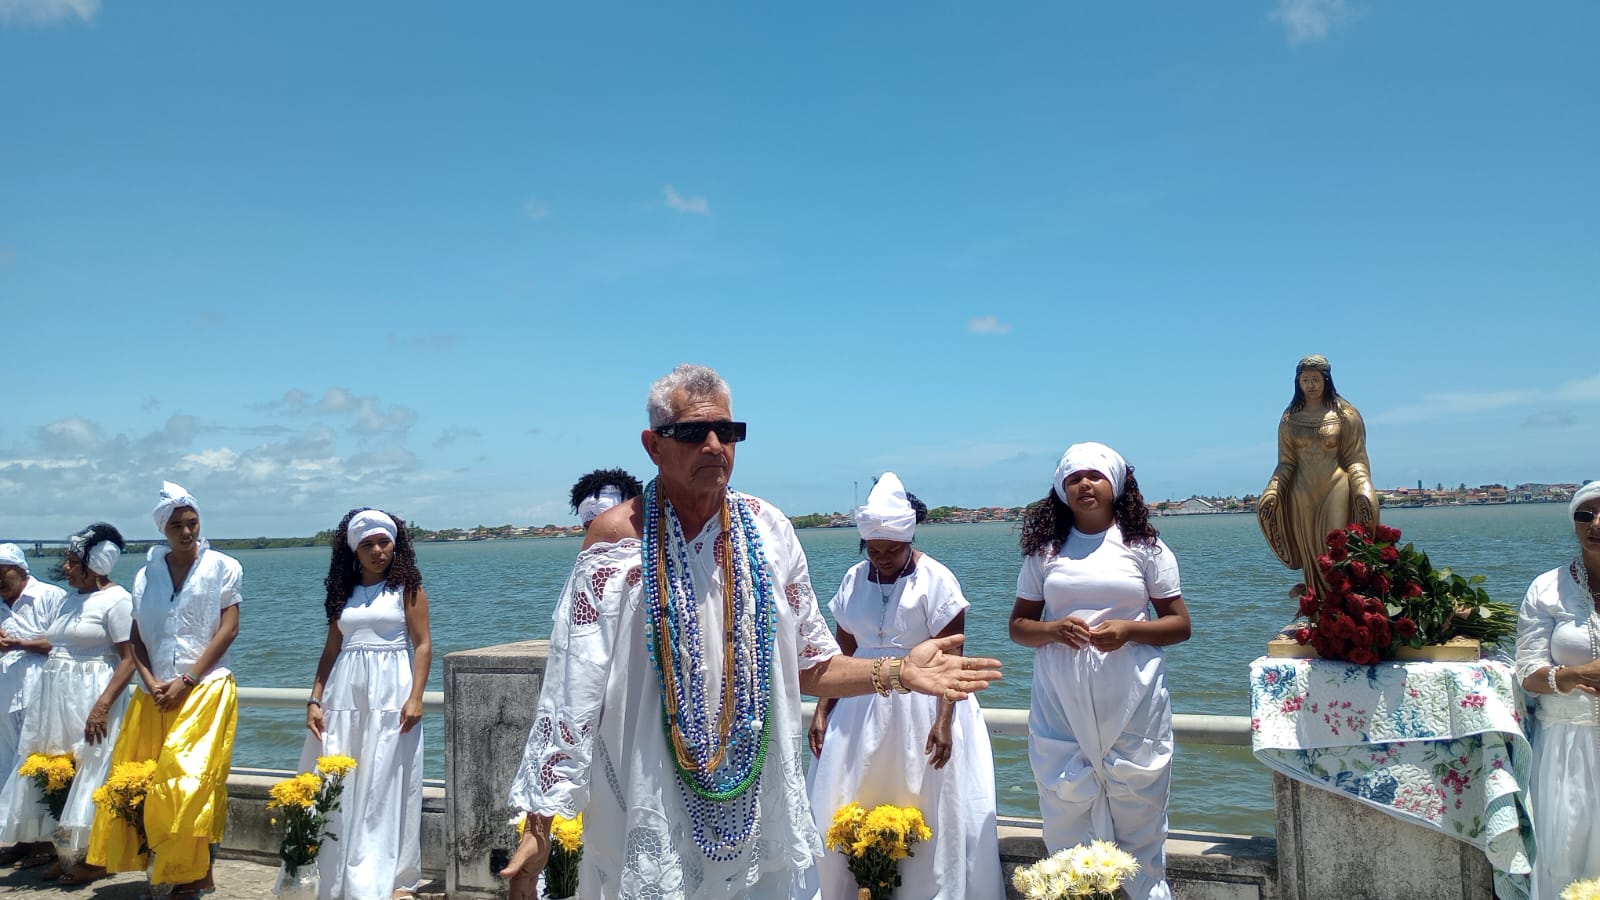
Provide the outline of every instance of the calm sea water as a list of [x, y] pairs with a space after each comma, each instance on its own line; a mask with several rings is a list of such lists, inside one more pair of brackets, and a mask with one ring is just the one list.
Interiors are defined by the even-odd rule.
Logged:
[[[1165, 517], [1155, 522], [1180, 562], [1195, 637], [1166, 652], [1175, 712], [1248, 715], [1247, 665], [1295, 611], [1287, 589], [1296, 579], [1267, 550], [1252, 515]], [[435, 661], [428, 687], [442, 690], [442, 658], [448, 652], [549, 635], [552, 608], [580, 545], [577, 538], [420, 545], [418, 552], [432, 606]], [[1439, 566], [1486, 575], [1491, 597], [1516, 604], [1534, 576], [1561, 563], [1574, 549], [1564, 504], [1384, 510], [1384, 522], [1399, 528]], [[240, 685], [308, 688], [325, 634], [320, 585], [329, 559], [326, 549], [238, 551], [246, 573], [242, 631], [230, 654]], [[1020, 558], [1013, 525], [997, 524], [926, 526], [918, 530], [917, 545], [947, 565], [960, 579], [972, 607], [968, 615], [968, 653], [1002, 658], [1007, 679], [983, 694], [984, 706], [1027, 708], [1032, 654], [1006, 638]], [[1269, 775], [1245, 749], [1178, 745], [1170, 816], [1174, 828], [1271, 835], [1273, 818]], [[234, 764], [271, 768], [293, 768], [304, 736], [303, 712], [282, 710], [242, 709]], [[1003, 815], [1037, 816], [1037, 802], [1024, 739], [994, 739], [999, 807]], [[858, 556], [854, 529], [801, 530], [816, 590], [824, 602]], [[442, 716], [426, 719], [428, 777], [443, 778]], [[140, 560], [126, 558], [113, 573], [120, 584], [131, 585]]]

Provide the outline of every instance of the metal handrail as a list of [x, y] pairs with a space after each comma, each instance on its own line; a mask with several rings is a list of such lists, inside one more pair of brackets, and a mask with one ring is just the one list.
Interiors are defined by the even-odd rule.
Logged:
[[[243, 707], [303, 708], [309, 698], [309, 692], [302, 688], [268, 688], [239, 686], [237, 690], [238, 704]], [[426, 691], [423, 695], [423, 703], [424, 713], [441, 713], [445, 711], [444, 695], [442, 691]]]
[[[1250, 717], [1236, 716], [1174, 713], [1172, 717], [1174, 740], [1179, 743], [1250, 747], [1251, 740]], [[305, 689], [249, 687], [237, 688], [239, 705], [249, 707], [302, 708], [309, 696]], [[1028, 737], [1028, 710], [1012, 708], [985, 708], [981, 711], [991, 736], [1022, 738]], [[440, 714], [445, 711], [444, 693], [440, 691], [428, 691], [423, 694], [424, 713]], [[809, 717], [815, 704], [809, 701], [803, 704], [803, 715]]]

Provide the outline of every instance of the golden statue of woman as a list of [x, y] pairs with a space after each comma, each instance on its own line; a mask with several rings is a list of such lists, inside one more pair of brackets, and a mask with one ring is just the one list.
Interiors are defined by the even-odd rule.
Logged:
[[1304, 583], [1322, 593], [1325, 587], [1316, 559], [1327, 551], [1326, 538], [1329, 532], [1358, 522], [1374, 529], [1378, 523], [1379, 504], [1371, 479], [1364, 424], [1359, 412], [1336, 392], [1328, 360], [1319, 354], [1303, 358], [1296, 367], [1294, 398], [1281, 417], [1278, 433], [1278, 464], [1258, 502], [1258, 521], [1271, 549], [1287, 567], [1304, 570]]

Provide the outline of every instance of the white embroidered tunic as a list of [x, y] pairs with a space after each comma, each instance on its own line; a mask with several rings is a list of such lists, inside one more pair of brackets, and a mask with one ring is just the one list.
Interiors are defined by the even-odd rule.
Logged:
[[[148, 653], [153, 673], [159, 681], [169, 680], [190, 669], [199, 658], [219, 627], [222, 609], [241, 603], [242, 567], [233, 557], [211, 549], [203, 540], [200, 551], [180, 591], [175, 591], [165, 560], [171, 548], [158, 544], [149, 550], [146, 564], [138, 573], [134, 581], [133, 601], [140, 637]], [[202, 681], [231, 674], [225, 653], [215, 667], [205, 674]]]
[[[1052, 853], [1092, 839], [1111, 840], [1138, 859], [1140, 869], [1124, 888], [1131, 900], [1168, 900], [1172, 895], [1164, 877], [1164, 848], [1173, 741], [1162, 648], [1131, 642], [1108, 654], [1090, 646], [1078, 649], [1052, 642], [1036, 649], [1031, 693], [1029, 754], [1039, 791], [1046, 847]], [[1043, 621], [1074, 615], [1093, 627], [1112, 619], [1148, 621], [1150, 600], [1180, 596], [1180, 576], [1174, 553], [1158, 540], [1154, 546], [1125, 543], [1115, 523], [1107, 531], [1088, 535], [1073, 529], [1057, 555], [1028, 555], [1018, 579], [1018, 598], [1044, 602]]]
[[[749, 789], [758, 791], [758, 816], [742, 849], [725, 862], [708, 859], [697, 846], [664, 727], [659, 679], [647, 649], [649, 622], [641, 566], [642, 544], [636, 539], [594, 545], [581, 553], [561, 602], [568, 614], [554, 623], [548, 665], [523, 760], [509, 795], [513, 808], [549, 815], [585, 815], [585, 846], [580, 875], [581, 896], [609, 898], [674, 897], [717, 898], [814, 896], [814, 864], [822, 849], [805, 794], [799, 672], [839, 652], [811, 588], [805, 555], [785, 515], [756, 498], [744, 497], [754, 515], [775, 593], [776, 629], [769, 700], [770, 741], [759, 781]], [[715, 516], [686, 548], [701, 616], [709, 685], [721, 684], [722, 528]]]

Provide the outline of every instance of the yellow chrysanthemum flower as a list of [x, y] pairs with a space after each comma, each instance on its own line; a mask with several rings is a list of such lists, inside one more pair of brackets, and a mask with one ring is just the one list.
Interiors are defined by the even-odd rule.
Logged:
[[570, 853], [575, 852], [582, 846], [583, 826], [582, 821], [583, 817], [581, 813], [574, 819], [570, 819], [560, 816], [556, 816], [553, 821], [551, 836], [553, 843]]
[[322, 779], [314, 773], [301, 773], [291, 778], [283, 780], [273, 785], [269, 791], [268, 809], [293, 806], [310, 807], [315, 803], [316, 796], [322, 785]]
[[340, 755], [318, 756], [316, 769], [324, 775], [332, 777], [340, 777], [346, 775], [357, 766], [357, 761], [349, 756]]
[[834, 814], [825, 838], [826, 847], [844, 853], [850, 853], [850, 849], [854, 843], [856, 833], [866, 815], [866, 811], [857, 803], [853, 802], [836, 810]]
[[1559, 900], [1600, 900], [1600, 877], [1572, 882], [1559, 894]]

